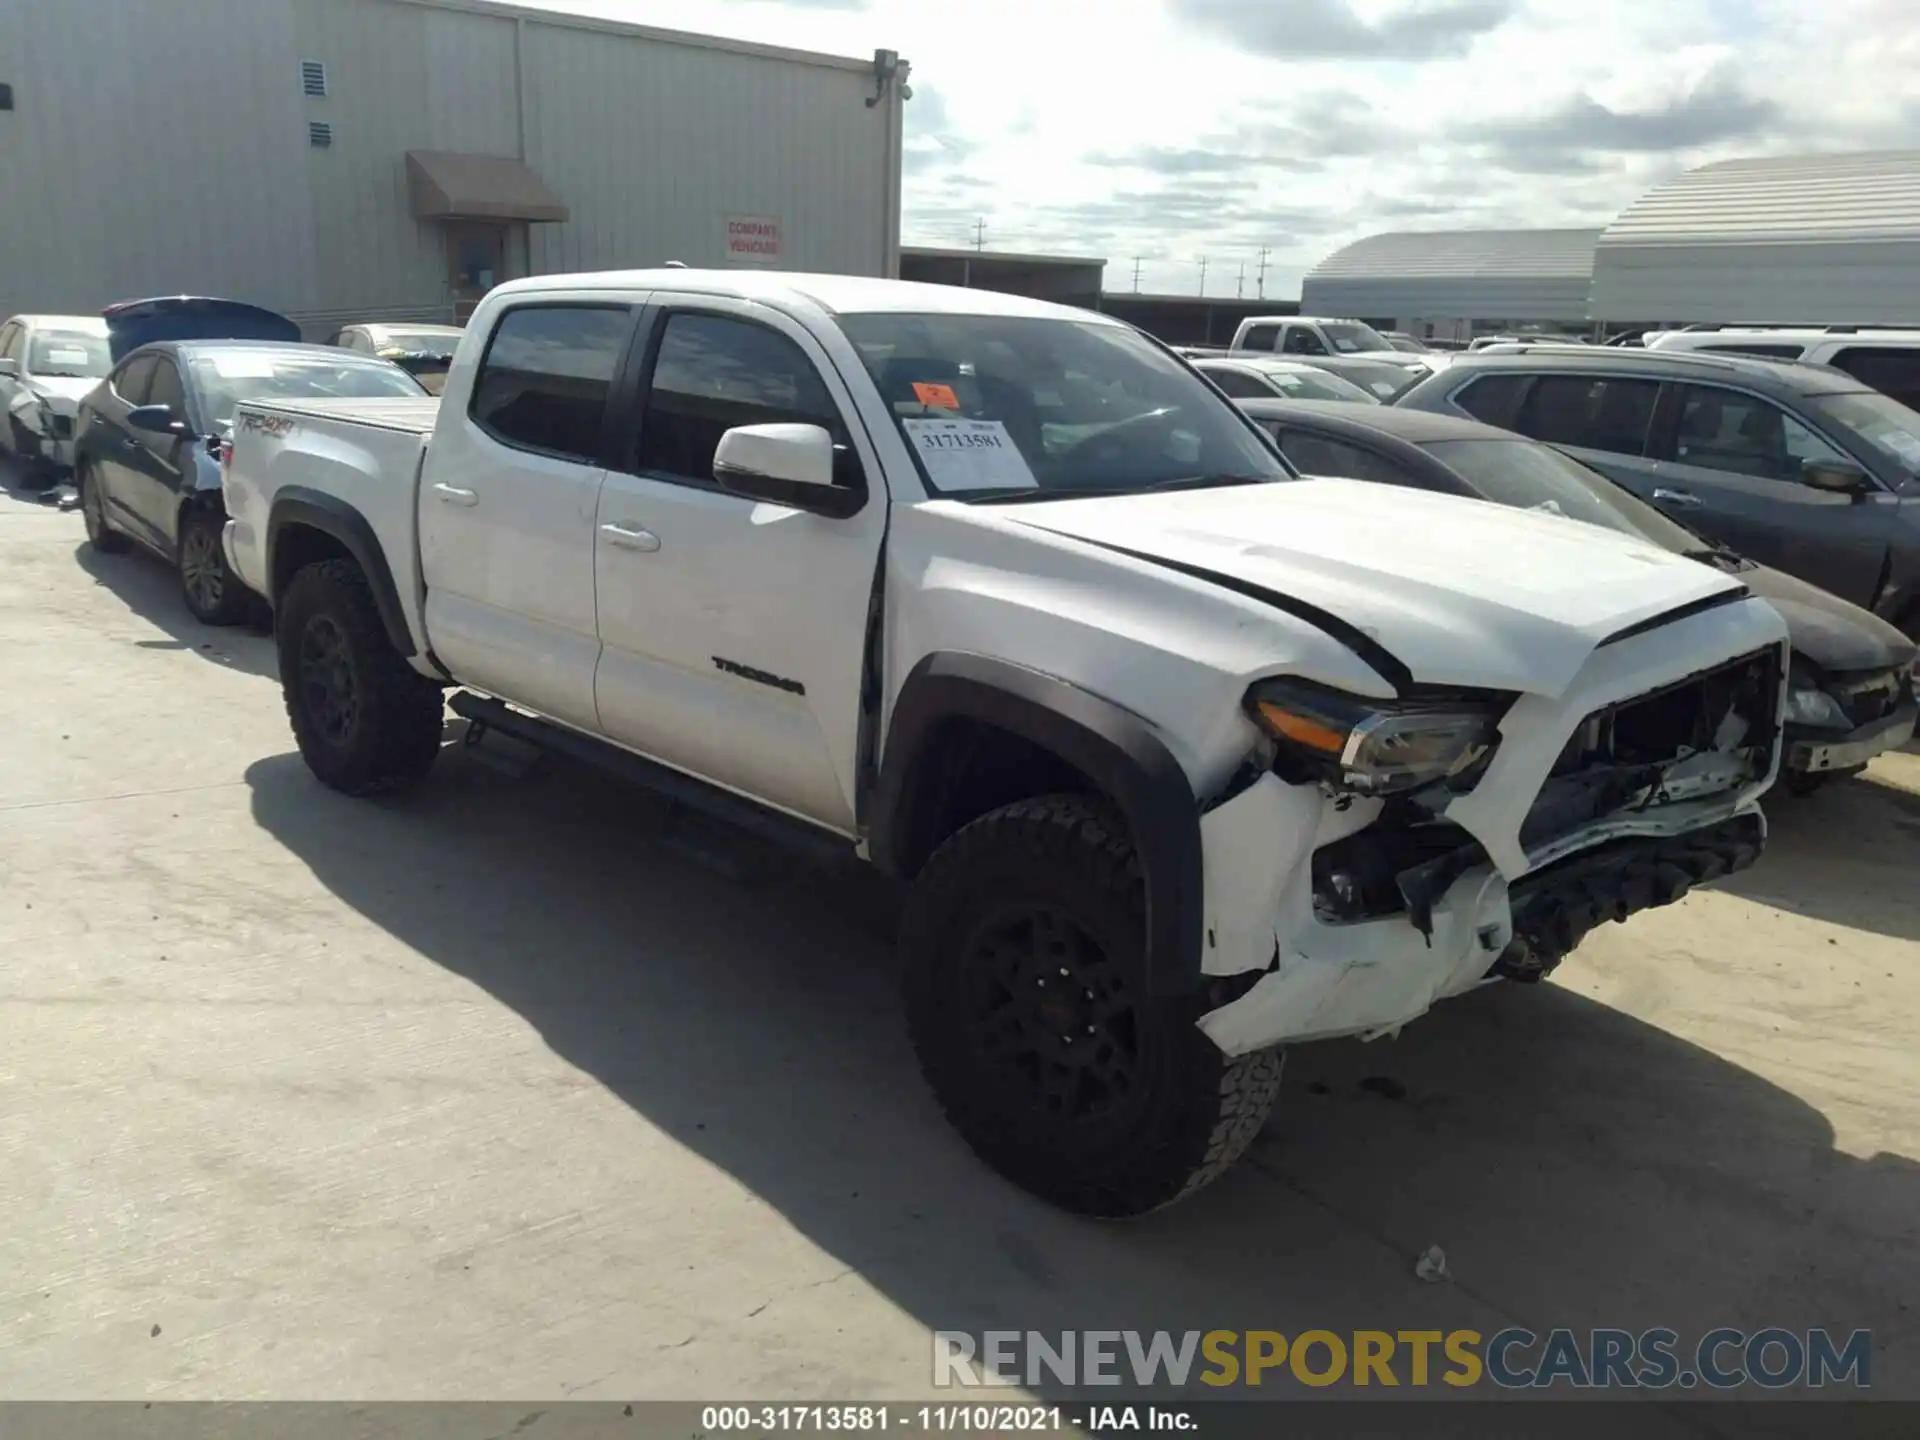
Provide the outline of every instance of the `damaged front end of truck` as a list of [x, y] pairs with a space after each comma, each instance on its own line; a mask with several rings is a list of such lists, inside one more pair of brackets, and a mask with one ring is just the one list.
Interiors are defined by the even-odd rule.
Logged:
[[1778, 767], [1786, 649], [1773, 642], [1644, 689], [1650, 660], [1596, 652], [1595, 663], [1561, 696], [1411, 688], [1395, 703], [1368, 701], [1293, 677], [1255, 685], [1247, 708], [1267, 739], [1257, 761], [1201, 819], [1209, 875], [1206, 969], [1236, 979], [1237, 997], [1200, 1023], [1231, 1054], [1284, 1040], [1389, 1032], [1442, 999], [1496, 978], [1538, 982], [1599, 925], [1678, 900], [1693, 887], [1752, 865], [1767, 835], [1757, 801]]

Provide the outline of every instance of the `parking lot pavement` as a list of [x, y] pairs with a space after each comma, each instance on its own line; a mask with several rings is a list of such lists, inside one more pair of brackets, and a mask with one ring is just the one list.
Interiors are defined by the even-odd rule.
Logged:
[[[1445, 1006], [1395, 1040], [1297, 1049], [1276, 1116], [1247, 1164], [1191, 1203], [1123, 1227], [1068, 1219], [1007, 1188], [968, 1157], [920, 1087], [895, 1012], [883, 897], [864, 886], [793, 875], [714, 836], [688, 842], [643, 794], [559, 767], [514, 779], [457, 752], [418, 796], [371, 805], [323, 792], [292, 752], [266, 638], [194, 624], [157, 562], [86, 553], [79, 516], [0, 496], [0, 1215], [0, 1395], [30, 1397], [428, 1398], [897, 1397], [931, 1394], [931, 1329], [1384, 1329], [1868, 1327], [1876, 1333], [1875, 1390], [1920, 1397], [1920, 1049], [1920, 753], [1893, 757], [1864, 780], [1773, 807], [1775, 842], [1763, 865], [1721, 890], [1599, 934], [1546, 986], [1490, 988]], [[1420, 1284], [1413, 1259], [1439, 1243], [1454, 1282]]]

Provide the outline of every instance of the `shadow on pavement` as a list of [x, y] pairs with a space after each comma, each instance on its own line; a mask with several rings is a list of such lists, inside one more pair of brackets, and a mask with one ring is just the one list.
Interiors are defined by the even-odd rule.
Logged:
[[1920, 796], [1868, 777], [1833, 782], [1807, 797], [1795, 798], [1778, 789], [1764, 801], [1770, 829], [1766, 853], [1752, 869], [1718, 883], [1715, 888], [1794, 914], [1911, 941], [1920, 941]]
[[134, 642], [145, 649], [190, 651], [213, 663], [263, 678], [278, 681], [277, 655], [263, 619], [253, 627], [216, 627], [202, 624], [186, 610], [176, 572], [138, 544], [119, 554], [103, 554], [84, 542], [75, 548], [75, 563], [137, 615], [162, 631], [169, 638]]
[[[247, 772], [255, 821], [361, 915], [526, 1018], [553, 1049], [675, 1140], [736, 1177], [798, 1229], [930, 1329], [1444, 1328], [1670, 1326], [1692, 1339], [1714, 1326], [1874, 1329], [1878, 1388], [1920, 1396], [1911, 1298], [1919, 1294], [1920, 1168], [1897, 1154], [1858, 1158], [1837, 1150], [1828, 1120], [1793, 1095], [1705, 1050], [1556, 986], [1492, 987], [1447, 1005], [1394, 1042], [1318, 1044], [1294, 1052], [1278, 1112], [1247, 1164], [1193, 1201], [1128, 1225], [1086, 1223], [1030, 1200], [978, 1165], [946, 1127], [920, 1083], [896, 1011], [886, 895], [877, 885], [748, 863], [743, 885], [675, 850], [651, 796], [558, 766], [513, 781], [450, 751], [434, 781], [406, 801], [358, 804], [321, 789], [293, 754], [260, 761]], [[1446, 1250], [1456, 1283], [1429, 1287], [1413, 1279], [1414, 1257], [1435, 1242]], [[555, 1166], [593, 1162], [558, 1151]]]

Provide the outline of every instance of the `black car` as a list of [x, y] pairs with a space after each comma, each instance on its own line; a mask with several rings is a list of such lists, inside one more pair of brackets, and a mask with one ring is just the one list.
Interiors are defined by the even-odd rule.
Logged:
[[1447, 369], [1396, 398], [1397, 406], [1475, 418], [1555, 445], [1710, 539], [1872, 610], [1920, 640], [1920, 414], [1835, 368], [1755, 357], [1641, 350], [1528, 347], [1511, 354], [1458, 356]]
[[[242, 398], [424, 396], [427, 392], [405, 372], [386, 361], [300, 342], [298, 326], [272, 312], [232, 302], [186, 297], [117, 307], [105, 312], [115, 368], [81, 403], [75, 423], [75, 478], [90, 544], [104, 553], [124, 550], [130, 539], [155, 552], [179, 569], [184, 600], [195, 617], [209, 624], [233, 624], [245, 619], [253, 599], [228, 571], [221, 537], [226, 518], [221, 489], [221, 446], [229, 435], [234, 407]], [[231, 333], [271, 338], [228, 338]]]
[[1240, 406], [1275, 438], [1287, 459], [1305, 475], [1339, 476], [1472, 497], [1601, 525], [1739, 575], [1750, 591], [1771, 603], [1787, 623], [1793, 653], [1782, 771], [1789, 788], [1804, 792], [1833, 774], [1855, 772], [1876, 755], [1904, 744], [1913, 732], [1916, 714], [1912, 674], [1917, 647], [1889, 623], [1853, 604], [1704, 540], [1556, 448], [1478, 422], [1403, 408], [1254, 400]]

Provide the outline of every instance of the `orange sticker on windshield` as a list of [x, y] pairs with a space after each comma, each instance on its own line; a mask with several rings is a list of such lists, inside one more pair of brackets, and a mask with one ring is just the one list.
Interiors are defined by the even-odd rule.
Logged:
[[915, 382], [912, 387], [915, 394], [922, 405], [931, 408], [960, 410], [960, 403], [956, 394], [951, 386], [941, 383]]

